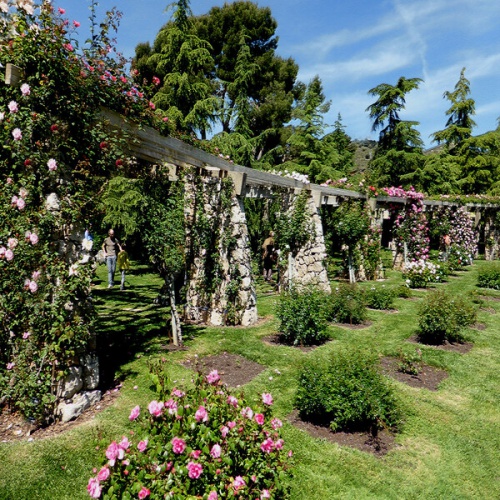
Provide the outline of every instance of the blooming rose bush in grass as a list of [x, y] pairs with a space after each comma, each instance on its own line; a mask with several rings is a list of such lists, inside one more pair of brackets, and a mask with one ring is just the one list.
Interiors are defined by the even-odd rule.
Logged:
[[153, 378], [157, 385], [157, 398], [144, 407], [136, 406], [131, 410], [129, 418], [136, 426], [129, 436], [123, 436], [110, 443], [103, 443], [105, 458], [101, 467], [94, 469], [94, 474], [88, 481], [87, 489], [90, 497], [107, 499], [122, 498], [170, 498], [179, 500], [188, 498], [213, 500], [225, 498], [246, 499], [289, 499], [286, 479], [290, 472], [292, 452], [286, 449], [284, 440], [280, 436], [281, 421], [272, 415], [273, 397], [268, 393], [262, 394], [261, 400], [253, 404], [231, 393], [221, 382], [217, 371], [212, 371], [207, 377], [198, 373], [192, 388], [182, 389], [170, 385], [160, 362], [153, 369]]
[[445, 269], [442, 265], [434, 263], [424, 259], [414, 262], [410, 262], [405, 265], [403, 269], [403, 277], [406, 281], [407, 286], [411, 288], [425, 288], [428, 284], [435, 283], [439, 283], [443, 282], [447, 275]]

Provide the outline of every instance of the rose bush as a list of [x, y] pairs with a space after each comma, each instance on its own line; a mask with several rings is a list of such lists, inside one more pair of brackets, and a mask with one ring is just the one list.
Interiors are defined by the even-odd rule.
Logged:
[[89, 479], [87, 489], [91, 498], [170, 498], [179, 500], [189, 498], [210, 499], [233, 498], [242, 499], [289, 498], [285, 479], [290, 472], [292, 451], [287, 451], [280, 435], [281, 421], [272, 415], [273, 398], [269, 393], [262, 394], [260, 402], [252, 406], [241, 396], [233, 395], [221, 381], [216, 370], [205, 376], [198, 373], [191, 388], [181, 389], [171, 385], [165, 373], [163, 364], [159, 362], [152, 367], [153, 379], [157, 386], [157, 399], [150, 402], [147, 408], [133, 407], [129, 417], [136, 427], [129, 437], [124, 436], [119, 440], [104, 444], [106, 456], [101, 467], [94, 469], [94, 476]]

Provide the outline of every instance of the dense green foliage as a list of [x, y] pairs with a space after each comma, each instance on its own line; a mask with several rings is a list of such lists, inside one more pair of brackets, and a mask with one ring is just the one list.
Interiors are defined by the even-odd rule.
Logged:
[[396, 296], [396, 290], [392, 287], [383, 286], [373, 286], [364, 290], [364, 295], [366, 306], [375, 309], [385, 310], [393, 308], [394, 300]]
[[376, 434], [377, 430], [384, 427], [395, 428], [401, 423], [403, 413], [392, 388], [379, 371], [376, 357], [369, 355], [365, 352], [345, 349], [323, 359], [314, 359], [305, 363], [299, 375], [295, 404], [303, 418], [320, 423], [328, 423], [333, 430], [370, 430]]
[[482, 270], [478, 273], [477, 282], [478, 286], [484, 288], [489, 288], [497, 290], [500, 290], [500, 265], [495, 265], [495, 267], [487, 269]]
[[280, 321], [279, 331], [282, 341], [287, 344], [294, 345], [315, 345], [320, 344], [328, 339], [327, 328], [323, 310], [325, 299], [325, 293], [314, 289], [306, 289], [301, 291], [293, 290], [281, 294], [277, 307], [276, 315]]
[[418, 321], [418, 334], [420, 339], [426, 343], [439, 345], [446, 341], [455, 342], [464, 340], [464, 330], [476, 322], [477, 312], [477, 306], [462, 296], [452, 296], [441, 290], [435, 290], [429, 294], [419, 308]]
[[366, 319], [367, 315], [364, 293], [362, 289], [355, 284], [339, 284], [326, 299], [324, 305], [325, 316], [328, 321], [339, 323], [360, 324]]

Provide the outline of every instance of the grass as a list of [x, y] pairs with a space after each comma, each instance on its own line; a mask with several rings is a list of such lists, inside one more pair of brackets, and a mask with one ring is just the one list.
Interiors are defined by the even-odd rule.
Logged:
[[[268, 319], [252, 328], [188, 327], [184, 333], [187, 350], [172, 352], [161, 349], [169, 341], [165, 325], [167, 310], [153, 303], [162, 283], [144, 267], [136, 267], [128, 276], [128, 290], [106, 289], [105, 270], [102, 265], [98, 270], [93, 294], [99, 313], [98, 330], [101, 361], [106, 367], [106, 382], [111, 386], [116, 379], [124, 382], [119, 398], [93, 420], [55, 438], [0, 444], [0, 499], [46, 499], [87, 499], [86, 484], [93, 468], [100, 465], [102, 451], [96, 450], [96, 444], [101, 437], [111, 440], [129, 432], [131, 428], [127, 418], [131, 407], [149, 402], [153, 395], [149, 386], [147, 360], [159, 356], [169, 358], [172, 378], [180, 383], [189, 380], [191, 373], [178, 362], [196, 354], [200, 357], [225, 351], [243, 356], [268, 367], [244, 388], [249, 399], [269, 390], [275, 398], [275, 413], [284, 420], [292, 410], [297, 374], [302, 360], [335, 350], [344, 345], [368, 349], [380, 355], [397, 355], [399, 349], [415, 331], [418, 305], [427, 292], [415, 291], [415, 300], [394, 299], [397, 313], [369, 310], [370, 327], [358, 331], [332, 325], [328, 330], [333, 341], [309, 353], [285, 346], [272, 346], [262, 342], [262, 338], [276, 332], [278, 323], [273, 314], [277, 298], [259, 279], [258, 292], [259, 315]], [[487, 301], [487, 307], [496, 309], [497, 314], [481, 310], [478, 319], [487, 329], [468, 332], [475, 348], [463, 355], [426, 346], [421, 346], [424, 362], [448, 370], [449, 376], [436, 392], [413, 388], [397, 382], [393, 383], [407, 410], [406, 423], [396, 439], [398, 445], [383, 458], [313, 438], [287, 423], [284, 427], [285, 442], [294, 450], [295, 474], [291, 482], [293, 500], [354, 499], [485, 499], [500, 498], [498, 467], [500, 460], [500, 369], [500, 302]], [[478, 271], [494, 264], [478, 260], [473, 266], [437, 286], [458, 294], [474, 290]], [[388, 269], [385, 285], [402, 284], [401, 274]], [[488, 295], [500, 298], [500, 292], [488, 291]]]

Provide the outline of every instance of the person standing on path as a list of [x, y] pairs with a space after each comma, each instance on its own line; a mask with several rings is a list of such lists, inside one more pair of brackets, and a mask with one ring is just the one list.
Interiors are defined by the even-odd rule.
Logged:
[[122, 242], [121, 248], [122, 248], [117, 257], [117, 265], [119, 270], [121, 274], [121, 283], [120, 290], [125, 290], [125, 281], [126, 271], [130, 269], [130, 263], [128, 254], [126, 250], [126, 244]]
[[115, 237], [114, 230], [110, 228], [108, 232], [108, 237], [104, 241], [102, 247], [106, 261], [108, 272], [108, 288], [112, 288], [114, 284], [114, 277], [116, 269], [117, 253], [117, 248], [122, 252], [122, 248], [119, 242]]
[[276, 261], [276, 254], [274, 238], [274, 232], [270, 230], [268, 238], [265, 239], [262, 245], [263, 255], [263, 276], [266, 281], [270, 281], [272, 278], [272, 268]]

